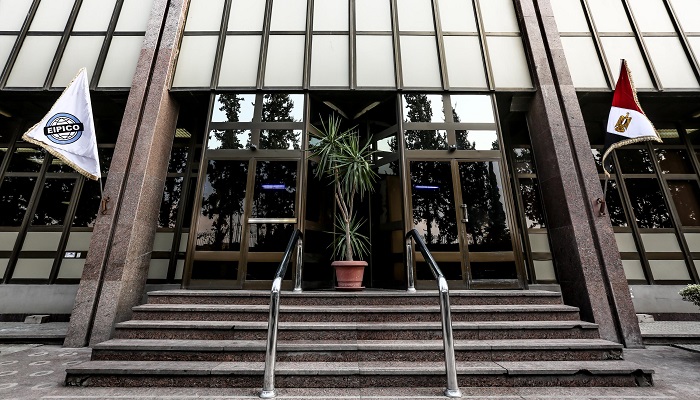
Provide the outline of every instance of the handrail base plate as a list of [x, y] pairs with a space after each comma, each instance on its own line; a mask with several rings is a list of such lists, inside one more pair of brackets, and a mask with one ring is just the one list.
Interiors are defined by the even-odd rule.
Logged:
[[462, 396], [461, 390], [459, 389], [445, 389], [444, 394], [446, 397], [455, 398], [461, 398]]
[[265, 390], [264, 390], [260, 393], [259, 397], [263, 399], [268, 399], [275, 398], [276, 396], [276, 391], [274, 390], [269, 391]]

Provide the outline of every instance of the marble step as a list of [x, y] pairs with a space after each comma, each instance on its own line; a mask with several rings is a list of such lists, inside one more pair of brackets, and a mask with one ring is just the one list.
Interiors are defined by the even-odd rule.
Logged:
[[[157, 361], [228, 361], [249, 362], [264, 361], [266, 341], [262, 340], [253, 341], [241, 340], [169, 340], [147, 339], [113, 339], [93, 346], [92, 360]], [[622, 345], [599, 339], [520, 339], [516, 340], [455, 340], [455, 356], [458, 361], [535, 361], [614, 360], [622, 358]], [[444, 360], [443, 342], [439, 340], [420, 340], [402, 341], [386, 340], [326, 341], [311, 340], [307, 341], [278, 341], [277, 361], [317, 362], [368, 361], [412, 361], [419, 362]]]
[[[366, 322], [325, 323], [317, 322], [284, 322], [279, 325], [278, 340], [442, 340], [441, 322], [414, 322], [410, 324], [400, 323]], [[189, 339], [210, 340], [265, 340], [267, 336], [267, 322], [207, 321], [167, 321], [131, 320], [117, 325], [114, 338], [125, 339], [164, 339], [185, 340]], [[453, 322], [453, 335], [456, 340], [521, 339], [595, 339], [599, 337], [597, 324], [580, 321], [506, 321], [496, 322], [490, 321], [460, 322]]]
[[[280, 309], [280, 322], [420, 322], [440, 322], [439, 305], [407, 306], [402, 305], [382, 306], [304, 306], [282, 305]], [[223, 305], [193, 304], [144, 304], [133, 308], [133, 319], [142, 320], [233, 321], [268, 321], [269, 312], [268, 305]], [[451, 305], [452, 321], [570, 321], [580, 319], [578, 308], [564, 305]]]
[[[281, 295], [283, 304], [289, 305], [439, 305], [438, 292], [435, 290], [419, 291], [415, 293], [388, 290], [374, 291], [368, 290], [360, 292], [308, 291], [297, 293], [290, 291], [283, 291]], [[269, 305], [270, 291], [252, 290], [165, 290], [148, 292], [148, 302], [152, 304], [216, 304]], [[556, 292], [537, 290], [453, 290], [449, 292], [451, 305], [522, 304], [561, 304], [561, 294]]]
[[[138, 387], [222, 387], [261, 388], [264, 362], [252, 362], [120, 361], [89, 361], [67, 369], [65, 384], [69, 386]], [[498, 386], [511, 387], [561, 386], [580, 387], [622, 387], [651, 386], [653, 371], [632, 363], [621, 361], [589, 361], [499, 362], [486, 361], [482, 362], [457, 362], [458, 383], [461, 388]], [[444, 362], [421, 363], [411, 362], [345, 362], [331, 363], [285, 362], [276, 363], [275, 384], [277, 388], [328, 388], [431, 387], [444, 387], [446, 382]]]

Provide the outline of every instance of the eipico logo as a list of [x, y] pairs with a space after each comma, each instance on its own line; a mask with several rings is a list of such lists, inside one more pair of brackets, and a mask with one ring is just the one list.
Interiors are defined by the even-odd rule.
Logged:
[[44, 134], [53, 142], [60, 145], [64, 145], [73, 143], [80, 139], [84, 129], [83, 123], [76, 117], [67, 113], [58, 113], [49, 119], [44, 129]]

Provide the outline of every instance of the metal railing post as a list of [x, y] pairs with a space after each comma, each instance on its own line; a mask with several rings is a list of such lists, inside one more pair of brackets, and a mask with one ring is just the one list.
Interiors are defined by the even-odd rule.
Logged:
[[303, 240], [299, 239], [297, 243], [296, 254], [296, 268], [295, 283], [293, 291], [296, 292], [302, 292], [302, 281], [303, 259]]
[[274, 371], [276, 359], [277, 326], [278, 322], [279, 312], [280, 294], [282, 278], [278, 276], [273, 282], [270, 299], [270, 306], [268, 326], [268, 333], [266, 354], [263, 389], [259, 398], [267, 399], [274, 398], [276, 395], [274, 384]]
[[406, 254], [407, 276], [407, 292], [411, 293], [416, 292], [415, 285], [414, 273], [413, 268], [413, 253], [411, 239], [410, 237], [406, 239]]
[[438, 278], [438, 286], [440, 294], [440, 304], [442, 320], [443, 337], [445, 356], [445, 362], [447, 378], [447, 387], [444, 392], [447, 397], [458, 398], [462, 397], [462, 393], [458, 386], [454, 348], [454, 343], [452, 327], [451, 314], [449, 300], [449, 291], [447, 282], [443, 276]]

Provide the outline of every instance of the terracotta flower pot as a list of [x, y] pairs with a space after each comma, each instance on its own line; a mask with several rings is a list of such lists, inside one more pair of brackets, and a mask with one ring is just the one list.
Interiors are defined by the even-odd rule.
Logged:
[[337, 281], [336, 289], [341, 290], [361, 290], [365, 288], [362, 285], [364, 270], [368, 264], [364, 261], [334, 261], [331, 265], [335, 268]]

